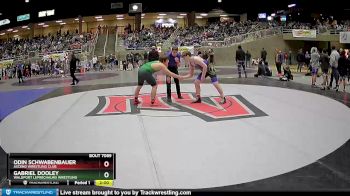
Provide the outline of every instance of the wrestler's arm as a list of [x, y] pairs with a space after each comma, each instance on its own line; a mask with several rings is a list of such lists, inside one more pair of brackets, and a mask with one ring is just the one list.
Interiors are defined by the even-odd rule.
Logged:
[[185, 77], [172, 73], [164, 64], [160, 63], [159, 64], [160, 68], [166, 75], [174, 78], [182, 79]]
[[194, 73], [194, 65], [193, 67], [190, 63], [189, 68], [190, 68], [189, 73], [183, 76], [184, 79], [187, 79], [193, 77]]

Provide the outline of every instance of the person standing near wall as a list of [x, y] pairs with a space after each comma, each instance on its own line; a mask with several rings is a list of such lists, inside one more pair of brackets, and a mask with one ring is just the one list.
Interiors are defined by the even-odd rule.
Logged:
[[77, 68], [77, 62], [81, 63], [80, 62], [80, 60], [79, 59], [75, 57], [74, 53], [71, 54], [70, 67], [70, 73], [73, 80], [72, 79], [72, 84], [70, 85], [75, 85], [79, 83], [79, 81], [75, 76], [75, 72]]
[[283, 58], [284, 58], [282, 53], [281, 50], [277, 50], [275, 61], [277, 72], [279, 77], [280, 75], [281, 77], [282, 72], [281, 71], [281, 67], [283, 62]]
[[311, 70], [312, 78], [312, 87], [316, 87], [316, 82], [318, 71], [320, 65], [319, 64], [320, 60], [320, 56], [318, 52], [318, 49], [316, 47], [312, 47], [311, 50], [311, 59], [310, 63], [312, 71]]
[[338, 52], [333, 45], [332, 50], [330, 57], [330, 65], [332, 70], [330, 82], [328, 88], [328, 89], [332, 88], [333, 78], [335, 79], [336, 83], [336, 87], [334, 89], [338, 91], [339, 72], [338, 71], [338, 61], [340, 57], [339, 53]]
[[308, 51], [306, 51], [305, 56], [305, 63], [307, 68], [310, 72], [310, 74], [312, 70], [310, 69], [312, 69], [310, 65], [311, 57]]
[[266, 63], [267, 53], [265, 49], [263, 48], [262, 47], [261, 56], [261, 60], [262, 58], [265, 63]]
[[249, 67], [251, 64], [251, 55], [248, 50], [247, 50], [245, 54], [245, 63], [246, 67]]
[[305, 61], [305, 57], [303, 53], [303, 51], [304, 50], [300, 49], [297, 55], [297, 62], [298, 64], [297, 71], [301, 72], [301, 70]]
[[289, 51], [288, 57], [289, 65], [292, 65], [292, 51]]
[[240, 44], [238, 47], [238, 50], [236, 52], [236, 57], [235, 57], [238, 68], [239, 79], [240, 77], [241, 79], [241, 69], [243, 68], [245, 74], [245, 78], [247, 78], [247, 76], [245, 68], [245, 53], [242, 48]]
[[347, 71], [350, 63], [349, 62], [348, 58], [346, 56], [346, 52], [344, 50], [340, 53], [340, 57], [338, 61], [338, 69], [340, 77], [339, 83], [338, 85], [339, 87], [342, 82], [343, 84], [343, 92], [345, 92], [346, 84]]
[[17, 76], [20, 84], [22, 82], [23, 83], [24, 82], [23, 77], [23, 69], [24, 65], [25, 64], [19, 63], [17, 69]]
[[330, 65], [329, 64], [329, 57], [327, 53], [327, 50], [325, 49], [323, 49], [321, 54], [320, 57], [320, 63], [322, 72], [323, 80], [322, 86], [321, 90], [325, 90], [328, 85], [329, 81], [328, 83], [328, 74]]

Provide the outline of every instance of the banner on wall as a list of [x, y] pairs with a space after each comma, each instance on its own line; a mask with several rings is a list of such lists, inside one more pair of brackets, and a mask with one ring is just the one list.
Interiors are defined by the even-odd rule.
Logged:
[[5, 68], [9, 65], [12, 65], [14, 61], [15, 60], [12, 59], [8, 60], [0, 61], [0, 68]]
[[51, 54], [48, 54], [43, 56], [43, 60], [45, 61], [49, 61], [52, 57], [53, 60], [59, 60], [63, 61], [65, 59], [65, 55], [67, 54], [64, 53], [55, 53]]
[[180, 54], [181, 53], [185, 51], [190, 51], [192, 55], [193, 53], [194, 55], [194, 46], [180, 46], [179, 49]]
[[350, 32], [340, 32], [339, 36], [340, 40], [340, 43], [350, 43]]
[[292, 31], [294, 39], [295, 38], [316, 38], [316, 30], [311, 30], [297, 29], [293, 29]]

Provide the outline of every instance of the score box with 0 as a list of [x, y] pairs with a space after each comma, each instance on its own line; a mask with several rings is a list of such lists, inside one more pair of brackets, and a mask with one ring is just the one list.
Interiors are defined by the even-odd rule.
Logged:
[[[31, 154], [8, 154], [8, 180], [30, 180], [34, 181], [39, 180], [78, 180], [94, 180], [98, 179], [105, 180], [114, 180], [116, 171], [115, 158], [116, 157], [115, 153], [52, 153], [39, 153], [35, 154], [29, 153]], [[41, 173], [54, 173], [57, 175], [41, 175]]]

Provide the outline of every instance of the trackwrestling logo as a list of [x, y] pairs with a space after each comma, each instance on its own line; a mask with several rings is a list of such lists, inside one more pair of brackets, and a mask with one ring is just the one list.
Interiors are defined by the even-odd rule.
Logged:
[[161, 94], [157, 95], [156, 102], [152, 106], [149, 93], [138, 96], [141, 103], [137, 106], [133, 105], [133, 101], [134, 97], [131, 95], [124, 95], [102, 96], [98, 96], [99, 102], [98, 104], [87, 116], [123, 115], [130, 114], [140, 114], [142, 110], [163, 111], [182, 112], [186, 112], [204, 120], [207, 122], [211, 122], [244, 118], [267, 116], [265, 113], [249, 102], [245, 98], [240, 95], [227, 95], [226, 98], [227, 102], [223, 105], [219, 105], [220, 97], [202, 97], [202, 103], [191, 103], [194, 99], [194, 94], [190, 93], [182, 93], [183, 99], [178, 99], [174, 93], [172, 96], [172, 103], [166, 103], [166, 94]]

